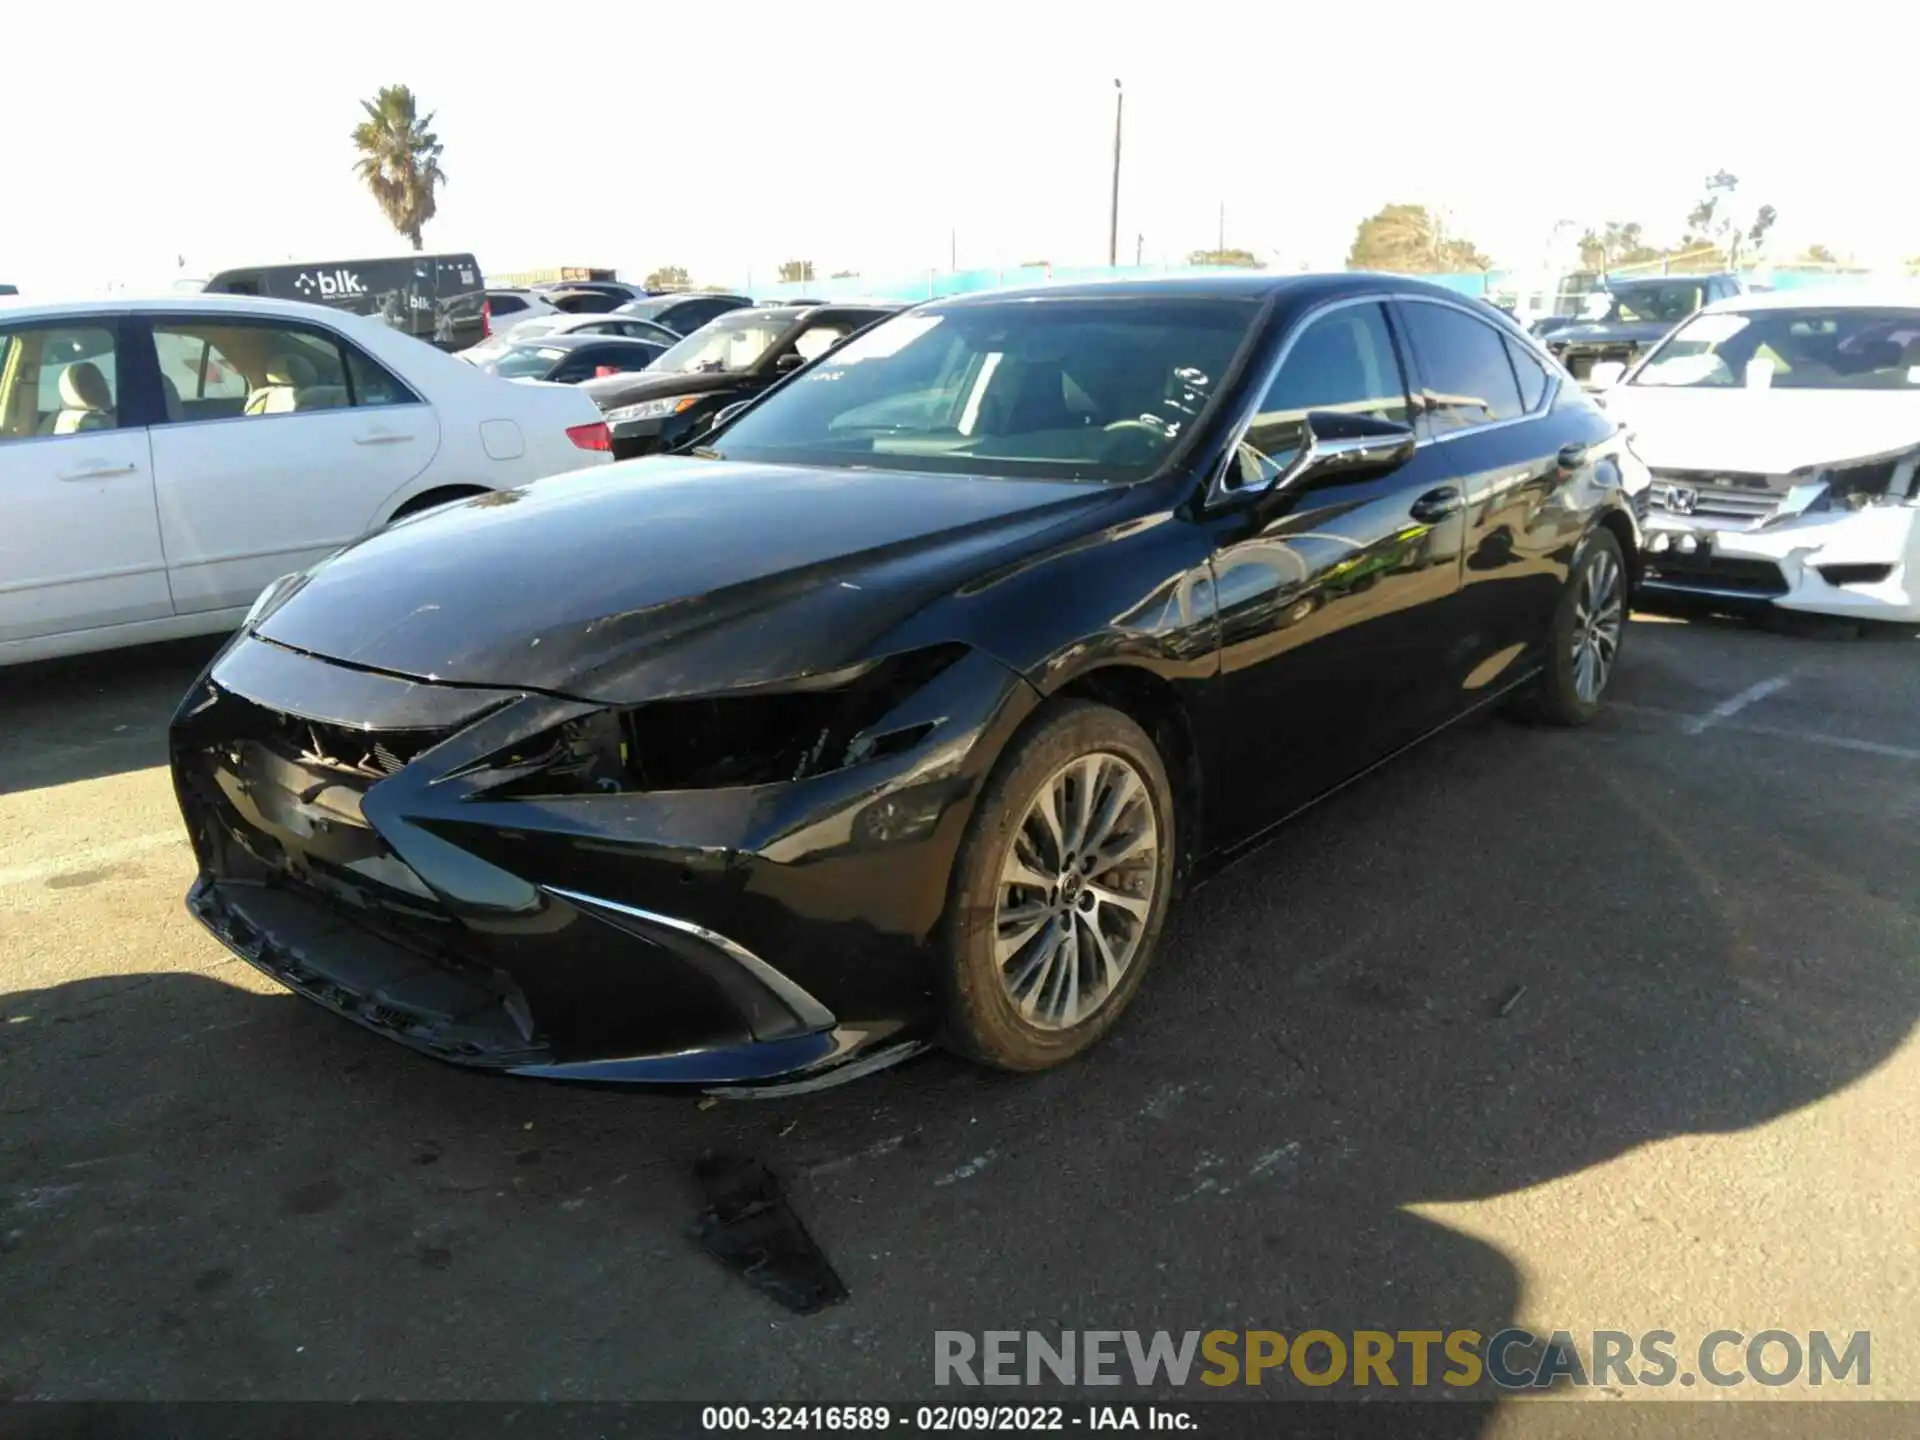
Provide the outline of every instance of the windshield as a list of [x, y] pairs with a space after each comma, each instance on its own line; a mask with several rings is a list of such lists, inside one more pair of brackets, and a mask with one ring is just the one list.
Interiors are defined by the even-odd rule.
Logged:
[[1695, 317], [1662, 345], [1631, 382], [1639, 386], [1767, 389], [1866, 390], [1920, 390], [1920, 309], [1811, 308], [1712, 313]]
[[1704, 302], [1703, 286], [1697, 281], [1671, 281], [1620, 286], [1604, 294], [1597, 292], [1589, 302], [1596, 306], [1606, 302], [1598, 318], [1604, 323], [1640, 323], [1644, 322], [1675, 323], [1694, 313]]
[[1093, 299], [1025, 299], [916, 310], [874, 326], [742, 416], [712, 444], [724, 458], [808, 464], [1125, 480], [1150, 475], [1207, 409], [1258, 313], [1254, 302], [1129, 296]]
[[478, 367], [488, 373], [507, 378], [544, 378], [569, 353], [566, 349], [557, 347], [533, 347], [516, 345], [499, 354], [482, 359]]
[[684, 373], [733, 373], [749, 369], [791, 326], [791, 320], [735, 313], [716, 318], [671, 347], [651, 368], [658, 371]]

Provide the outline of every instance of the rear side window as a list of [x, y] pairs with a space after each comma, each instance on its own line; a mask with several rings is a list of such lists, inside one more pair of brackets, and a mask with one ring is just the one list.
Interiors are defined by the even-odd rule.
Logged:
[[155, 318], [151, 326], [168, 422], [274, 417], [364, 406], [415, 402], [416, 397], [383, 367], [333, 333], [301, 325], [211, 318]]
[[64, 435], [117, 428], [117, 345], [114, 329], [86, 323], [21, 327], [0, 333], [0, 443], [40, 436]]
[[515, 313], [528, 308], [525, 301], [519, 297], [506, 295], [494, 295], [489, 297], [489, 310], [497, 316]]
[[1447, 434], [1517, 417], [1524, 413], [1519, 386], [1504, 337], [1491, 326], [1458, 309], [1438, 303], [1407, 301], [1401, 306], [1424, 381], [1424, 402], [1437, 434]]
[[1524, 346], [1510, 337], [1504, 337], [1519, 387], [1523, 409], [1528, 413], [1537, 410], [1543, 402], [1548, 386], [1548, 374], [1541, 362]]

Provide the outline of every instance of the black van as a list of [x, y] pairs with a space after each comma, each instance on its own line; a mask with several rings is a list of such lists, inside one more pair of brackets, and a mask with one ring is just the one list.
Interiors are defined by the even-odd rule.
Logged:
[[205, 284], [205, 292], [254, 295], [324, 304], [381, 319], [389, 325], [449, 351], [459, 351], [479, 342], [486, 333], [484, 277], [471, 254], [444, 254], [240, 268], [222, 271]]

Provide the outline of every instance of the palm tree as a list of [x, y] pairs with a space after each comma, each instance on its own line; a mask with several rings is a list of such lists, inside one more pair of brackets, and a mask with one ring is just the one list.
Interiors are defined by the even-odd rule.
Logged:
[[393, 227], [410, 240], [415, 251], [423, 249], [421, 230], [436, 214], [435, 189], [447, 179], [438, 161], [444, 147], [430, 128], [434, 115], [418, 116], [416, 98], [407, 86], [383, 86], [373, 100], [361, 102], [368, 118], [355, 127], [351, 137], [361, 156], [355, 167]]

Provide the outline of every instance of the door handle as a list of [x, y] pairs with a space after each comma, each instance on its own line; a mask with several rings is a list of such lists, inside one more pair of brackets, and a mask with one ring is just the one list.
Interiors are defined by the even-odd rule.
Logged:
[[1560, 468], [1567, 470], [1578, 469], [1586, 463], [1589, 448], [1585, 443], [1573, 442], [1561, 447], [1557, 455], [1557, 462]]
[[1443, 486], [1425, 493], [1411, 503], [1410, 512], [1413, 518], [1424, 523], [1433, 523], [1460, 512], [1464, 507], [1464, 499], [1455, 487]]
[[381, 430], [354, 437], [354, 443], [361, 445], [378, 445], [410, 442], [414, 437], [410, 433]]
[[63, 481], [79, 481], [108, 478], [137, 473], [139, 467], [135, 464], [109, 465], [98, 462], [81, 462], [80, 468], [58, 472], [56, 477]]

